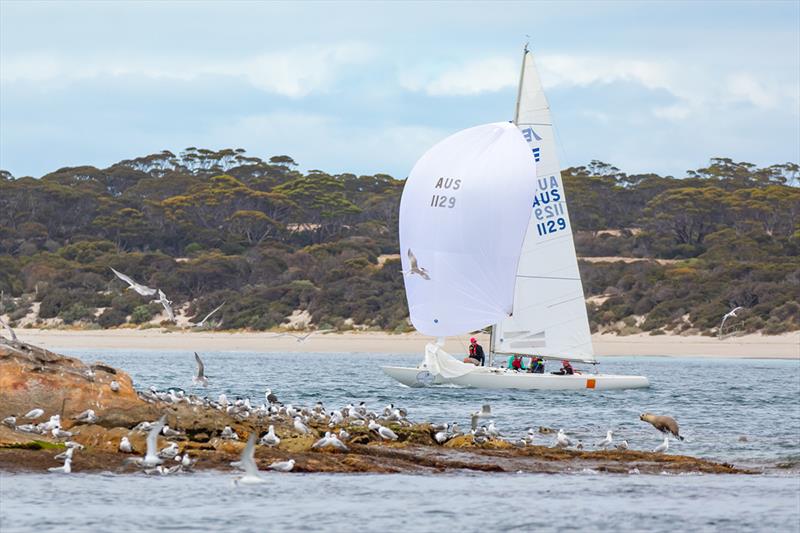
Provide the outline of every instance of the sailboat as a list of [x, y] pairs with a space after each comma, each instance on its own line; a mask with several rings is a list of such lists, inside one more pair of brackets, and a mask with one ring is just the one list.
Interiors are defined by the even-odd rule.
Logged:
[[[495, 357], [518, 355], [596, 364], [586, 307], [557, 155], [550, 110], [530, 51], [525, 46], [514, 121], [487, 124], [457, 132], [432, 147], [417, 161], [405, 184], [400, 207], [400, 247], [410, 319], [417, 330], [438, 340], [425, 346], [423, 361], [416, 367], [382, 366], [382, 370], [389, 376], [410, 387], [442, 385], [496, 389], [563, 390], [648, 388], [648, 378], [641, 376], [609, 375], [595, 372], [566, 375], [522, 372], [492, 365]], [[489, 364], [480, 367], [451, 356], [444, 348], [446, 338], [490, 327]]]

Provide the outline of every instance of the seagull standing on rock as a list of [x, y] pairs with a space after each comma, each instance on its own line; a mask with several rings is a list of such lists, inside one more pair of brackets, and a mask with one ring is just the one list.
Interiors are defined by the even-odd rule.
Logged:
[[368, 425], [369, 429], [374, 431], [384, 440], [390, 440], [394, 441], [398, 440], [398, 437], [391, 429], [381, 425], [371, 420]]
[[92, 409], [88, 409], [72, 418], [79, 422], [83, 422], [88, 424], [92, 424], [96, 422], [98, 418], [95, 413]]
[[119, 444], [118, 448], [120, 452], [127, 453], [132, 453], [133, 449], [131, 444], [127, 436], [123, 436]]
[[311, 430], [304, 424], [302, 420], [299, 416], [295, 416], [293, 426], [295, 430], [302, 434], [310, 434]]
[[291, 459], [287, 461], [275, 462], [270, 464], [268, 468], [275, 471], [287, 473], [292, 471], [295, 465], [295, 459]]
[[665, 437], [663, 442], [652, 451], [655, 453], [664, 453], [668, 451], [669, 447], [669, 436]]
[[268, 388], [265, 392], [265, 398], [267, 402], [271, 405], [280, 403], [277, 397], [272, 391], [272, 390]]
[[273, 425], [269, 425], [268, 431], [260, 440], [260, 444], [269, 446], [274, 447], [280, 444], [280, 439], [275, 433]]
[[556, 446], [560, 448], [565, 448], [571, 445], [571, 441], [566, 435], [563, 429], [559, 429], [556, 439]]
[[613, 440], [612, 436], [613, 434], [612, 430], [608, 430], [607, 433], [606, 437], [603, 441], [599, 442], [597, 446], [601, 448], [606, 448], [612, 445]]
[[39, 418], [44, 414], [44, 410], [39, 408], [35, 408], [30, 411], [26, 414], [25, 414], [23, 418], [31, 420], [34, 420]]

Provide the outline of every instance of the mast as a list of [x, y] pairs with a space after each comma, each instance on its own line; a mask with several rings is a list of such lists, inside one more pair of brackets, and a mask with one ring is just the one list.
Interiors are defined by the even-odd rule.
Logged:
[[[529, 43], [526, 42], [524, 46], [520, 72], [520, 76], [518, 86], [518, 90], [513, 123], [518, 126], [519, 118], [519, 113], [523, 87], [523, 83], [525, 72], [525, 58], [529, 51], [528, 48]], [[498, 324], [493, 324], [490, 328], [490, 366], [492, 366], [495, 349], [496, 329]], [[513, 308], [512, 310], [512, 316], [513, 314]]]
[[515, 113], [513, 122], [518, 125], [520, 105], [522, 93], [523, 86], [523, 82], [525, 71], [525, 57], [528, 53], [528, 42], [524, 46], [522, 63], [520, 73], [520, 80], [518, 86], [518, 91], [515, 109]]

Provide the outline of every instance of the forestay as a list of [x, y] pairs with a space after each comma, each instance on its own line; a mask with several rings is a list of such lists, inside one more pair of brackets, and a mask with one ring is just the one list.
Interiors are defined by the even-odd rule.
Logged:
[[462, 334], [496, 323], [511, 314], [517, 266], [531, 213], [531, 200], [537, 181], [532, 153], [520, 131], [512, 123], [495, 123], [463, 130], [441, 141], [422, 156], [410, 173], [403, 192], [400, 209], [400, 240], [402, 264], [411, 320], [416, 329], [425, 334], [438, 337]]
[[559, 166], [550, 111], [531, 53], [526, 49], [524, 54], [515, 121], [528, 143], [537, 167], [537, 177], [531, 216], [519, 261], [514, 294], [513, 316], [498, 322], [494, 332], [494, 348], [497, 353], [515, 353], [589, 361], [594, 360], [586, 308]]

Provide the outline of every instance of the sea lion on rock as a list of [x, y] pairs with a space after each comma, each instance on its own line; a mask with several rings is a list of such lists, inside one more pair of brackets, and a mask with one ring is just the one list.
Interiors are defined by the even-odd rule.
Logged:
[[647, 422], [654, 426], [655, 428], [663, 433], [670, 433], [680, 440], [684, 440], [684, 438], [679, 435], [679, 428], [678, 424], [674, 418], [668, 416], [654, 415], [650, 413], [644, 413], [640, 415], [640, 420]]

